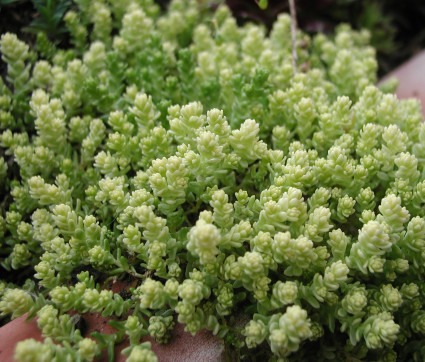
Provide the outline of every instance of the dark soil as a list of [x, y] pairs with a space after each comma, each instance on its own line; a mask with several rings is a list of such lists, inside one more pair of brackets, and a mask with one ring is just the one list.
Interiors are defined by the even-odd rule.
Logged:
[[[35, 36], [23, 31], [23, 28], [29, 25], [35, 17], [35, 10], [30, 1], [18, 1], [4, 6], [0, 6], [0, 34], [3, 34], [7, 32], [15, 33], [19, 38], [31, 46], [34, 46]], [[0, 59], [0, 75], [4, 80], [7, 73], [7, 65]]]
[[18, 1], [7, 5], [0, 6], [0, 34], [7, 32], [11, 32], [17, 34], [20, 39], [26, 42], [31, 45], [33, 45], [35, 39], [34, 35], [23, 31], [23, 28], [29, 25], [33, 21], [37, 14], [33, 6], [31, 1]]

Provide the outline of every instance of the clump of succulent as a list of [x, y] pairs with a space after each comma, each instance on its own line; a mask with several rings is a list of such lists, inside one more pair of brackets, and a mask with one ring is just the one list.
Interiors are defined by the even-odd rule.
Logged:
[[[160, 343], [167, 342], [175, 322], [182, 323], [192, 335], [205, 328], [239, 351], [239, 359], [253, 352], [271, 360], [342, 359], [347, 358], [393, 360], [397, 358], [424, 359], [425, 311], [424, 265], [425, 261], [425, 131], [419, 102], [415, 100], [399, 100], [393, 95], [394, 81], [377, 88], [375, 50], [368, 45], [370, 34], [341, 25], [332, 39], [320, 34], [311, 38], [298, 30], [296, 35], [297, 65], [293, 68], [290, 16], [281, 14], [268, 35], [262, 26], [247, 24], [240, 28], [225, 5], [211, 10], [204, 1], [173, 0], [165, 14], [154, 1], [76, 1], [78, 8], [68, 11], [64, 17], [74, 47], [49, 53], [32, 49], [11, 33], [1, 35], [0, 46], [3, 61], [7, 63], [7, 75], [0, 85], [0, 185], [1, 189], [0, 252], [2, 273], [0, 311], [15, 318], [24, 314], [36, 319], [46, 341], [25, 340], [16, 344], [16, 360], [91, 360], [126, 337], [131, 345], [123, 351], [130, 361], [157, 361], [156, 357], [142, 337], [148, 334]], [[95, 312], [111, 318], [117, 335], [83, 335], [71, 314]], [[134, 286], [129, 293], [115, 293], [104, 285], [113, 277]], [[43, 38], [43, 49], [50, 47], [47, 38]]]

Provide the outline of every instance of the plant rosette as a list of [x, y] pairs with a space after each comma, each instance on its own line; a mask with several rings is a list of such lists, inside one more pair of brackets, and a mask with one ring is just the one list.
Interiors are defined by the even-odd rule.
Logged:
[[[204, 330], [199, 332], [196, 336], [184, 331], [184, 325], [177, 323], [171, 334], [168, 344], [159, 344], [152, 337], [148, 336], [141, 339], [140, 343], [146, 342], [150, 342], [152, 350], [157, 356], [159, 361], [170, 362], [178, 360], [189, 362], [203, 361], [210, 362], [221, 360], [224, 353], [224, 347], [223, 342], [215, 337], [208, 331]], [[22, 340], [33, 339], [40, 342], [44, 341], [35, 319], [25, 322], [26, 314], [12, 321], [0, 328], [0, 350], [1, 360], [5, 362], [11, 362], [16, 360], [13, 357], [17, 343]], [[109, 326], [108, 320], [96, 313], [88, 313], [81, 316], [84, 320], [85, 325], [85, 334], [88, 335], [93, 332], [97, 332], [112, 335], [118, 331], [114, 328]], [[114, 346], [114, 362], [124, 361], [128, 358], [120, 353], [121, 351], [129, 347], [129, 340], [125, 338], [122, 342]], [[95, 360], [102, 361], [108, 360], [108, 352], [106, 350]]]

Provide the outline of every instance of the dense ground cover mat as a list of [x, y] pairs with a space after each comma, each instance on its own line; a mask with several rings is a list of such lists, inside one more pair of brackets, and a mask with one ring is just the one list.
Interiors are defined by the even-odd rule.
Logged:
[[[425, 131], [419, 101], [396, 99], [393, 80], [377, 88], [375, 51], [369, 45], [370, 34], [341, 24], [333, 38], [320, 34], [311, 37], [297, 29], [296, 40], [297, 60], [293, 63], [290, 16], [280, 15], [269, 33], [257, 24], [238, 25], [225, 5], [212, 10], [205, 2], [174, 0], [164, 14], [153, 1], [80, 1], [63, 16], [73, 44], [68, 50], [59, 49], [40, 33], [33, 49], [9, 32], [1, 36], [0, 49], [8, 73], [0, 84], [0, 208], [0, 307], [3, 317], [34, 316], [46, 341], [25, 340], [17, 344], [15, 358], [22, 361], [76, 360], [89, 362], [107, 348], [112, 359], [113, 345], [128, 337], [131, 345], [123, 351], [130, 361], [154, 361], [158, 359], [141, 337], [149, 334], [160, 343], [167, 343], [170, 331], [177, 321], [193, 334], [205, 328], [224, 340], [236, 359], [261, 358], [272, 360], [423, 360], [425, 356], [425, 294], [424, 273], [425, 251]], [[95, 333], [88, 337], [79, 328], [79, 315], [88, 312], [101, 312], [118, 331], [114, 336]], [[118, 294], [105, 287], [112, 280], [122, 280], [130, 286]]]

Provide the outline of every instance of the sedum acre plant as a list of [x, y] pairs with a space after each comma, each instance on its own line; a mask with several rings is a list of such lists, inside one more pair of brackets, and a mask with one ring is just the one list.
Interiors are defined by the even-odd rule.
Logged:
[[[112, 359], [113, 345], [127, 337], [131, 345], [122, 352], [131, 361], [154, 361], [158, 359], [141, 337], [149, 334], [160, 343], [168, 342], [173, 325], [179, 321], [192, 335], [205, 328], [225, 341], [237, 360], [251, 355], [275, 361], [367, 359], [385, 361], [425, 359], [425, 318], [425, 129], [418, 100], [399, 100], [393, 95], [394, 81], [377, 88], [375, 51], [368, 44], [370, 34], [341, 25], [331, 39], [321, 34], [310, 37], [298, 30], [296, 36], [298, 67], [292, 69], [290, 17], [282, 13], [269, 33], [253, 23], [239, 27], [225, 5], [213, 10], [203, 1], [173, 0], [164, 15], [152, 0], [93, 1], [77, 0], [77, 7], [64, 15], [73, 46], [66, 50], [57, 49], [41, 34], [34, 50], [10, 33], [1, 35], [0, 48], [8, 73], [0, 85], [0, 183], [2, 198], [0, 220], [0, 256], [3, 280], [0, 284], [0, 310], [3, 315], [36, 317], [45, 341], [29, 340], [18, 342], [14, 358], [21, 361], [79, 360], [90, 361], [107, 348]], [[117, 334], [84, 336], [75, 316], [92, 311], [110, 317]], [[120, 279], [133, 287], [118, 294], [107, 288], [108, 281]]]

